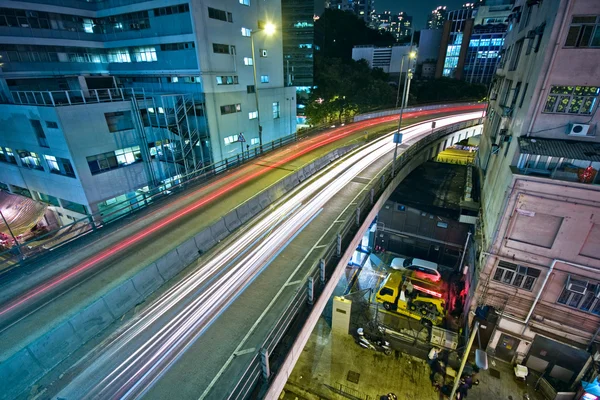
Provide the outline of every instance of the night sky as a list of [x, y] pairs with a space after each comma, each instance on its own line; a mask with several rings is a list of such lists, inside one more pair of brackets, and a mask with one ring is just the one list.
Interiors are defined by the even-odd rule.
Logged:
[[452, 10], [460, 8], [464, 3], [473, 2], [472, 0], [375, 0], [375, 9], [378, 14], [386, 10], [392, 11], [392, 13], [396, 13], [402, 11], [413, 17], [413, 21], [414, 27], [418, 30], [424, 28], [429, 14], [433, 10], [439, 6], [447, 6], [447, 10]]

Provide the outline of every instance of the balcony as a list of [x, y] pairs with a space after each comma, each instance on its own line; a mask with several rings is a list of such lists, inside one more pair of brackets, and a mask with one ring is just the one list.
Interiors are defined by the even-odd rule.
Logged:
[[591, 184], [600, 185], [600, 177], [598, 173], [600, 166], [600, 143], [596, 142], [531, 138], [522, 136], [519, 140], [519, 158], [516, 166], [511, 167], [513, 173], [518, 174], [542, 177], [561, 181], [578, 182], [584, 184]]
[[76, 90], [54, 91], [10, 91], [12, 98], [8, 98], [8, 103], [24, 105], [47, 106], [53, 107], [106, 102], [129, 101], [133, 98], [140, 100], [145, 98], [146, 93], [142, 90], [114, 88], [112, 89]]

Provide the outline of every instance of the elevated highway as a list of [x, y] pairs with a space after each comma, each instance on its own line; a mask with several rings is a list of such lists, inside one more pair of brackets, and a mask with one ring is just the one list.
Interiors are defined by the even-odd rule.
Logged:
[[391, 177], [391, 162], [394, 146], [389, 135], [358, 147], [309, 178], [301, 180], [284, 195], [203, 256], [170, 286], [156, 293], [152, 302], [59, 379], [52, 389], [61, 398], [173, 398], [189, 399], [246, 398], [253, 392], [276, 397], [311, 331], [360, 236], [394, 188], [409, 172], [450, 144], [473, 134], [481, 116], [481, 111], [436, 119], [437, 128], [432, 130], [430, 121], [412, 126], [404, 131], [404, 143], [400, 146], [395, 178]]

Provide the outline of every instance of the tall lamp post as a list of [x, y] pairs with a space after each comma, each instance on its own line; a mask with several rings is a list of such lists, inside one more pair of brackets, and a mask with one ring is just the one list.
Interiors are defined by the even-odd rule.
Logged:
[[258, 85], [257, 78], [257, 73], [256, 64], [257, 60], [255, 55], [254, 34], [263, 31], [269, 36], [273, 35], [275, 33], [276, 29], [275, 25], [269, 22], [267, 22], [263, 27], [256, 30], [252, 30], [250, 34], [251, 39], [251, 43], [252, 61], [253, 68], [254, 90], [256, 103], [257, 113], [258, 130], [259, 138], [259, 146], [261, 154], [262, 152], [262, 134], [261, 115], [259, 107]]
[[[402, 140], [401, 127], [403, 116], [403, 111], [406, 106], [408, 102], [409, 88], [410, 81], [412, 78], [412, 72], [410, 68], [408, 68], [405, 78], [405, 83], [403, 89], [403, 94], [400, 106], [400, 110], [399, 117], [397, 133], [394, 136], [394, 141], [395, 145], [392, 166], [392, 179], [395, 175], [395, 166], [397, 155], [397, 149]], [[408, 55], [409, 61], [408, 65], [410, 66], [410, 60], [414, 60], [416, 57], [416, 52], [411, 50]], [[404, 63], [404, 55], [401, 64], [400, 77], [402, 72], [402, 67]]]

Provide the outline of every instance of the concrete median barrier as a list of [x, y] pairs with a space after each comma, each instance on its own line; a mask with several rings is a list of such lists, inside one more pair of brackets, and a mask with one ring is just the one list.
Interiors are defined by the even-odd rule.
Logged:
[[16, 353], [7, 360], [0, 364], [0, 399], [5, 400], [13, 399], [20, 393], [27, 389], [29, 386], [43, 375], [45, 371], [37, 362], [31, 354], [28, 349], [25, 348]]
[[196, 245], [194, 238], [190, 238], [181, 244], [177, 247], [177, 251], [181, 260], [183, 265], [181, 269], [190, 264], [199, 257], [198, 247]]
[[249, 211], [253, 217], [255, 216], [262, 211], [262, 208], [258, 196], [254, 196], [251, 200], [247, 201]]
[[298, 178], [299, 182], [303, 182], [306, 178], [305, 172], [304, 168], [301, 168], [296, 171], [296, 175]]
[[161, 286], [164, 282], [158, 271], [156, 264], [152, 263], [132, 277], [131, 279], [135, 288], [142, 297], [145, 298]]
[[181, 265], [181, 261], [178, 254], [175, 248], [158, 259], [155, 264], [160, 274], [164, 281], [167, 281], [177, 274]]
[[218, 242], [228, 236], [229, 232], [226, 227], [224, 219], [221, 218], [210, 227], [210, 230], [212, 235], [214, 239]]
[[271, 195], [269, 190], [265, 190], [258, 195], [258, 199], [257, 199], [260, 206], [263, 210], [269, 207], [269, 206], [272, 202]]
[[75, 332], [84, 343], [91, 339], [107, 327], [114, 320], [103, 298], [100, 298], [86, 308], [75, 315], [69, 320]]
[[103, 296], [105, 302], [110, 312], [115, 319], [117, 319], [130, 309], [134, 307], [139, 302], [141, 297], [135, 288], [131, 280], [127, 280]]
[[238, 219], [241, 223], [242, 224], [246, 223], [247, 221], [253, 217], [257, 213], [253, 213], [251, 209], [250, 210], [249, 202], [245, 202], [235, 209]]
[[204, 253], [214, 246], [217, 243], [213, 236], [213, 235], [209, 227], [197, 234], [194, 238], [196, 245], [199, 251]]
[[74, 329], [68, 322], [64, 322], [53, 330], [49, 332], [28, 346], [29, 350], [42, 367], [46, 369], [51, 369], [76, 350], [82, 345], [82, 341], [76, 333]]
[[236, 229], [242, 224], [238, 217], [238, 216], [235, 209], [226, 214], [223, 218], [223, 220], [228, 231], [232, 232]]

